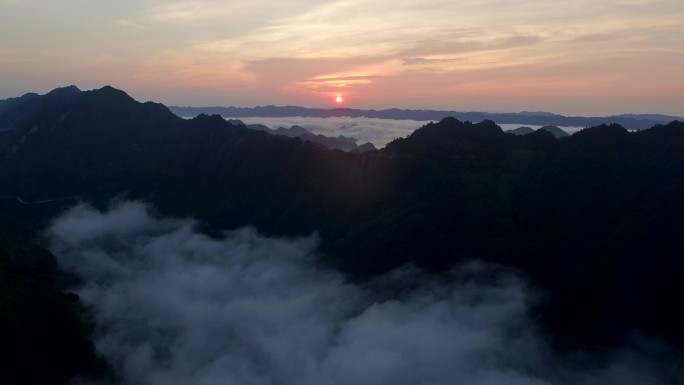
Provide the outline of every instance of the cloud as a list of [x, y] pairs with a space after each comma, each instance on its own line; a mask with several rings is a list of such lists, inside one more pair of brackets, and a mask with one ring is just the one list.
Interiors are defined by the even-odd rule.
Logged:
[[151, 12], [150, 17], [153, 20], [165, 22], [179, 22], [198, 21], [225, 16], [223, 12], [197, 2], [186, 2], [184, 3], [168, 4], [155, 9]]
[[[502, 280], [501, 285], [465, 285], [461, 287], [426, 287], [396, 298], [371, 299], [369, 289], [347, 283], [341, 274], [315, 265], [316, 237], [288, 240], [266, 238], [247, 228], [226, 233], [222, 239], [213, 239], [195, 232], [193, 220], [155, 219], [141, 203], [123, 203], [104, 213], [79, 205], [54, 222], [50, 230], [52, 248], [64, 268], [77, 274], [86, 283], [77, 291], [87, 306], [93, 309], [98, 327], [96, 342], [99, 351], [113, 364], [127, 384], [210, 384], [217, 383], [254, 384], [381, 384], [450, 383], [456, 375], [474, 384], [501, 383], [539, 384], [544, 383], [518, 372], [520, 368], [502, 362], [516, 359], [506, 347], [521, 344], [520, 337], [506, 334], [525, 313], [524, 286], [515, 279]], [[381, 288], [417, 277], [409, 268], [374, 284]]]
[[283, 240], [263, 237], [250, 227], [227, 232], [217, 239], [196, 232], [193, 220], [161, 218], [151, 214], [149, 208], [140, 202], [121, 202], [102, 213], [82, 204], [71, 209], [53, 222], [47, 233], [61, 266], [80, 277], [84, 283], [75, 290], [93, 313], [97, 328], [95, 339], [97, 350], [111, 363], [123, 384], [280, 384], [284, 385], [345, 384], [443, 384], [464, 383], [480, 385], [516, 384], [529, 385], [582, 383], [659, 384], [658, 378], [638, 353], [621, 355], [614, 364], [583, 371], [556, 358], [541, 341], [528, 317], [529, 291], [522, 280], [509, 271], [473, 261], [439, 277], [405, 267], [361, 285], [347, 282], [341, 274], [317, 264], [317, 237]]

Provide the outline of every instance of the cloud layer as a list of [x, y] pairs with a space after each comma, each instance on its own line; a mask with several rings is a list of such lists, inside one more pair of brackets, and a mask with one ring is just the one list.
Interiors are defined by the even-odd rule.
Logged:
[[[310, 117], [280, 117], [276, 118], [266, 117], [241, 117], [237, 118], [246, 124], [262, 124], [271, 129], [276, 129], [282, 127], [288, 128], [294, 125], [298, 125], [305, 128], [315, 134], [320, 134], [331, 137], [342, 135], [358, 139], [358, 145], [369, 141], [378, 148], [382, 148], [394, 139], [406, 137], [419, 128], [432, 121], [401, 120], [358, 117], [330, 117], [326, 118]], [[522, 126], [522, 124], [499, 124], [503, 131], [511, 130]], [[560, 129], [572, 134], [582, 129], [582, 127], [564, 126]], [[524, 125], [536, 130], [542, 125]]]
[[317, 384], [419, 384], [534, 385], [564, 383], [657, 383], [643, 364], [625, 365], [629, 358], [621, 358], [618, 364], [589, 372], [572, 371], [551, 355], [527, 318], [528, 290], [521, 280], [509, 272], [479, 263], [467, 264], [442, 277], [430, 276], [407, 267], [361, 285], [346, 282], [342, 275], [316, 264], [317, 237], [285, 240], [263, 237], [250, 227], [228, 232], [220, 238], [210, 238], [197, 232], [193, 221], [155, 217], [141, 202], [123, 202], [102, 213], [80, 204], [54, 221], [47, 233], [61, 266], [84, 280], [76, 292], [93, 312], [97, 328], [95, 339], [97, 349], [112, 365], [124, 384], [242, 384], [312, 385]]
[[358, 139], [358, 143], [371, 142], [378, 148], [384, 147], [388, 143], [394, 139], [406, 137], [418, 128], [425, 125], [431, 121], [398, 120], [352, 117], [331, 117], [327, 118], [305, 117], [285, 117], [275, 118], [255, 117], [237, 118], [246, 124], [262, 124], [272, 129], [283, 127], [289, 128], [295, 124], [305, 128], [315, 134], [320, 134], [331, 137], [342, 135]]

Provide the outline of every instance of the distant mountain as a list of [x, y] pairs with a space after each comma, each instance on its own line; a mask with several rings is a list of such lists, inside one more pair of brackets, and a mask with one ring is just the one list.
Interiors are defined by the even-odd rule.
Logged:
[[560, 128], [556, 126], [544, 126], [538, 129], [540, 130], [547, 131], [553, 134], [555, 138], [560, 138], [570, 136], [569, 134]]
[[362, 146], [357, 145], [357, 139], [348, 137], [341, 135], [337, 137], [329, 137], [319, 134], [315, 134], [300, 126], [294, 125], [289, 128], [280, 127], [274, 130], [270, 129], [262, 124], [245, 124], [241, 121], [236, 119], [229, 119], [230, 124], [243, 125], [250, 129], [266, 132], [275, 135], [280, 135], [293, 138], [299, 138], [306, 141], [319, 144], [328, 149], [336, 149], [344, 151], [363, 152], [377, 149], [370, 143], [366, 143]]
[[635, 119], [644, 120], [657, 121], [666, 123], [675, 120], [684, 120], [680, 117], [668, 115], [656, 114], [620, 114], [622, 115], [617, 115], [618, 117], [631, 118]]
[[535, 130], [529, 127], [525, 126], [522, 126], [505, 132], [517, 135], [526, 135], [534, 132]]
[[377, 150], [377, 149], [372, 143], [368, 142], [351, 149], [350, 152], [357, 153], [362, 153], [364, 152]]
[[274, 130], [274, 134], [286, 136], [291, 137], [314, 136], [315, 135], [304, 128], [298, 125], [294, 125], [289, 128], [281, 127]]
[[532, 111], [534, 112], [528, 111], [522, 111], [518, 114], [532, 116], [554, 116], [555, 114], [549, 112], [539, 111]]
[[[202, 231], [212, 235], [243, 226], [253, 226], [266, 235], [307, 236], [315, 232], [320, 238], [319, 263], [339, 269], [349, 281], [362, 282], [408, 264], [449, 277], [451, 269], [476, 258], [520, 273], [529, 280], [530, 291], [539, 294], [530, 317], [562, 358], [585, 357], [592, 363], [617, 349], [631, 347], [636, 335], [645, 353], [653, 340], [663, 344], [646, 358], [675, 369], [684, 366], [684, 316], [677, 311], [684, 288], [684, 203], [684, 122], [674, 121], [634, 133], [617, 124], [593, 126], [561, 140], [545, 129], [520, 136], [507, 134], [493, 121], [465, 122], [451, 116], [416, 129], [410, 136], [392, 141], [382, 150], [361, 153], [334, 151], [304, 140], [260, 132], [212, 114], [184, 120], [159, 103], [139, 103], [120, 90], [106, 87], [91, 91], [66, 90], [0, 102], [0, 225], [7, 240], [0, 240], [0, 273], [6, 275], [0, 282], [20, 282], [38, 271], [34, 266], [22, 265], [22, 255], [33, 256], [48, 264], [50, 257], [32, 242], [55, 214], [74, 202], [64, 199], [72, 196], [102, 209], [115, 198], [148, 201], [163, 215], [196, 218]], [[14, 300], [14, 291], [0, 285], [0, 321], [32, 326], [14, 328], [28, 339], [32, 332], [49, 333], [49, 323], [32, 323], [43, 307], [26, 311], [24, 302]], [[41, 269], [48, 287], [26, 283], [22, 288], [55, 306], [63, 320], [80, 313], [61, 297], [54, 270]], [[88, 345], [63, 345], [74, 349], [74, 361], [62, 375], [91, 371], [95, 365]], [[77, 317], [60, 329], [78, 344], [88, 322]], [[31, 345], [36, 351], [59, 352], [62, 342], [49, 340], [51, 346]], [[47, 353], [24, 367], [48, 367], [51, 355]], [[6, 355], [22, 347], [20, 337], [9, 347], [0, 347]], [[15, 234], [17, 220], [25, 230], [23, 236]]]
[[[557, 138], [566, 137], [571, 135], [566, 132], [557, 126], [543, 126], [537, 130], [545, 131], [549, 132]], [[505, 132], [509, 133], [522, 136], [530, 134], [536, 131], [529, 127], [523, 126], [515, 129], [509, 130]]]
[[390, 119], [401, 119], [425, 121], [430, 120], [438, 121], [446, 117], [454, 117], [462, 121], [469, 121], [476, 122], [484, 120], [492, 120], [500, 124], [551, 125], [557, 126], [588, 127], [604, 124], [619, 124], [628, 129], [633, 130], [646, 129], [660, 123], [684, 119], [679, 117], [660, 115], [624, 115], [601, 117], [592, 117], [566, 116], [545, 112], [494, 113], [480, 112], [464, 112], [441, 110], [416, 110], [400, 109], [368, 110], [345, 108], [326, 109], [289, 106], [278, 107], [269, 105], [251, 108], [235, 107], [183, 107], [173, 106], [169, 107], [172, 112], [183, 117], [192, 117], [201, 113], [208, 114], [217, 114], [227, 118], [258, 117], [338, 117], [345, 116]]

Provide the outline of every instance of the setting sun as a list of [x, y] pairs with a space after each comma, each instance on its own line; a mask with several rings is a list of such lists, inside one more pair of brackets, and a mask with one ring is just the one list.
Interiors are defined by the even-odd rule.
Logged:
[[343, 99], [341, 96], [337, 96], [335, 100], [337, 104], [338, 103], [342, 103]]

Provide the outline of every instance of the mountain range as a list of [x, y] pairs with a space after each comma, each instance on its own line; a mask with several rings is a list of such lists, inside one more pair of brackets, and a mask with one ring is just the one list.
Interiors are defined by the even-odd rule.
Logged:
[[[190, 110], [170, 109], [158, 103], [139, 103], [122, 91], [109, 87], [85, 92], [70, 86], [42, 95], [30, 94], [0, 102], [0, 263], [0, 297], [4, 352], [17, 352], [1, 371], [48, 383], [61, 383], [76, 374], [100, 375], [106, 368], [87, 339], [92, 330], [87, 311], [68, 290], [74, 279], [60, 272], [40, 236], [53, 217], [79, 201], [101, 209], [120, 199], [146, 201], [165, 216], [198, 218], [202, 232], [214, 237], [226, 230], [250, 225], [265, 235], [296, 237], [318, 234], [321, 251], [318, 262], [343, 273], [349, 281], [362, 283], [406, 265], [437, 274], [476, 259], [518, 272], [541, 294], [530, 314], [556, 353], [569, 359], [586, 356], [600, 361], [603, 353], [632, 347], [634, 335], [653, 344], [639, 345], [642, 352], [667, 367], [672, 384], [682, 379], [676, 368], [684, 364], [684, 316], [677, 310], [684, 292], [684, 142], [684, 122], [660, 123], [635, 133], [616, 123], [598, 125], [560, 139], [543, 129], [521, 136], [505, 132], [491, 119], [472, 124], [450, 116], [416, 129], [410, 136], [392, 141], [384, 149], [359, 153], [330, 150], [310, 141], [267, 133], [215, 115], [202, 114], [184, 120]], [[526, 116], [544, 119], [557, 116], [533, 114]]]
[[375, 110], [344, 108], [327, 109], [290, 106], [274, 106], [270, 105], [251, 108], [239, 107], [192, 107], [170, 106], [170, 110], [180, 116], [192, 117], [201, 113], [208, 114], [217, 114], [227, 118], [262, 117], [340, 117], [344, 116], [389, 119], [401, 119], [425, 121], [438, 121], [446, 117], [454, 117], [462, 121], [478, 122], [484, 120], [492, 120], [499, 124], [514, 124], [552, 126], [590, 127], [604, 124], [619, 124], [627, 129], [634, 130], [646, 129], [658, 124], [662, 124], [675, 120], [684, 120], [680, 117], [654, 114], [625, 114], [612, 116], [600, 117], [565, 116], [547, 112], [532, 112], [526, 111], [514, 113], [465, 112], [441, 110], [428, 110], [394, 109]]
[[[559, 127], [555, 126], [544, 126], [539, 128], [538, 130], [547, 131], [554, 135], [557, 138], [566, 137], [570, 135]], [[526, 135], [536, 131], [531, 128], [526, 126], [522, 126], [515, 129], [509, 130], [506, 132], [518, 135]]]

